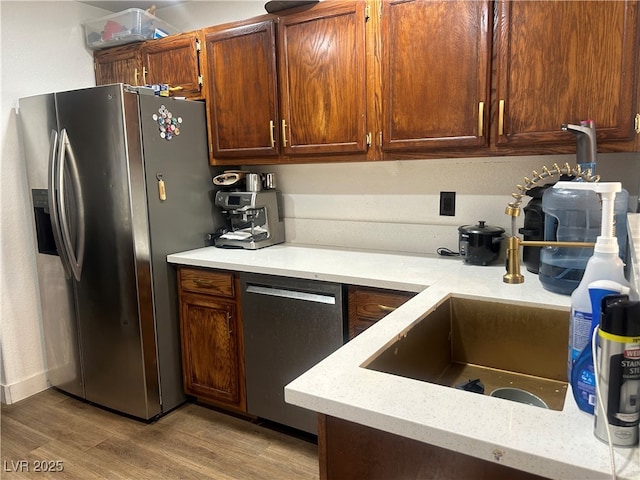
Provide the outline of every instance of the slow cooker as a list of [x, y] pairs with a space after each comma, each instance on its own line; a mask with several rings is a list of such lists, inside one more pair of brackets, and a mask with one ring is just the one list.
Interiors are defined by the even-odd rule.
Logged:
[[485, 221], [481, 220], [478, 224], [473, 226], [467, 225], [459, 227], [459, 252], [465, 263], [476, 265], [488, 265], [499, 257], [501, 243], [505, 229], [498, 227], [485, 225]]

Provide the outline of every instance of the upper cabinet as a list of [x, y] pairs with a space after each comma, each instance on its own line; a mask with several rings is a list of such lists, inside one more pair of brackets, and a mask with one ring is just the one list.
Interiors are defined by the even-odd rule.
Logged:
[[205, 30], [207, 93], [212, 164], [302, 161], [314, 155], [362, 154], [363, 159], [367, 152], [365, 42], [365, 1], [352, 2], [329, 2], [311, 9], [303, 8], [278, 17], [266, 17], [222, 27], [213, 27]]
[[336, 2], [334, 6], [328, 2], [327, 8], [317, 8], [304, 13], [281, 17], [278, 27], [278, 51], [281, 110], [282, 114], [281, 131], [283, 153], [287, 155], [341, 153], [367, 153], [366, 102], [365, 37], [365, 2]]
[[381, 18], [382, 68], [382, 150], [386, 152], [486, 146], [488, 142], [488, 120], [490, 96], [489, 81], [491, 53], [490, 22], [490, 1], [459, 2], [443, 1], [383, 1]]
[[170, 92], [179, 96], [197, 97], [201, 96], [201, 92], [203, 80], [200, 74], [199, 63], [199, 54], [201, 46], [197, 33], [193, 32], [171, 36], [145, 43], [141, 50], [143, 70], [147, 84], [168, 84]]
[[494, 114], [494, 136], [497, 150], [513, 148], [517, 151], [522, 147], [530, 149], [538, 147], [553, 149], [553, 145], [576, 145], [573, 136], [561, 131], [560, 124], [592, 119], [596, 122], [598, 146], [601, 151], [630, 150], [637, 136], [633, 126], [638, 109], [638, 65], [639, 61], [638, 0], [576, 2], [498, 1], [495, 15], [496, 60]]
[[138, 85], [142, 84], [142, 69], [140, 57], [140, 42], [135, 44], [125, 45], [97, 51], [94, 54], [94, 65], [96, 85], [105, 85], [115, 83], [126, 83], [132, 85]]
[[165, 37], [165, 38], [130, 44], [98, 51], [94, 55], [94, 66], [97, 86], [112, 83], [125, 83], [133, 85], [160, 84], [169, 84], [170, 94], [192, 98], [201, 98], [202, 81], [199, 62], [200, 43], [197, 32], [191, 32]]
[[575, 153], [575, 137], [561, 130], [561, 124], [595, 120], [599, 152], [640, 151], [640, 0], [572, 2], [568, 1], [488, 0], [466, 1], [432, 0], [329, 0], [243, 21], [210, 27], [202, 31], [203, 49], [198, 53], [198, 35], [192, 32], [95, 53], [97, 83], [168, 83], [177, 95], [206, 99], [211, 163], [221, 165], [377, 160]]
[[207, 61], [206, 70], [210, 153], [215, 161], [222, 164], [226, 159], [249, 158], [279, 155], [280, 147], [280, 118], [278, 106], [276, 61], [275, 26], [273, 18], [230, 28], [205, 30], [204, 38]]

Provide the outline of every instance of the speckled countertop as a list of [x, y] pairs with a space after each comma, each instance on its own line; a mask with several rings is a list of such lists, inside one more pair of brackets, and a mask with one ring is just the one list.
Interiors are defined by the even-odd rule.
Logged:
[[[547, 410], [375, 371], [360, 367], [450, 296], [496, 300], [501, 302], [534, 305], [569, 312], [570, 298], [545, 291], [536, 276], [524, 271], [525, 283], [521, 285], [507, 285], [502, 282], [503, 265], [482, 267], [465, 265], [460, 259], [302, 246], [283, 244], [256, 251], [216, 249], [212, 247], [168, 255], [170, 263], [239, 271], [244, 271], [420, 292], [416, 296], [285, 387], [285, 401], [319, 412], [543, 476], [565, 480], [610, 479], [610, 464], [608, 447], [593, 436], [593, 417], [579, 410], [569, 389], [562, 411]], [[640, 476], [640, 447], [615, 449], [618, 479], [638, 480]], [[640, 254], [640, 215], [629, 215], [629, 226], [633, 236], [632, 249], [636, 252], [632, 268], [637, 282]]]

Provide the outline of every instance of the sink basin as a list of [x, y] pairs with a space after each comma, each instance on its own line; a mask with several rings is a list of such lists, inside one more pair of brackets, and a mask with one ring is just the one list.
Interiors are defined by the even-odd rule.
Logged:
[[566, 372], [569, 312], [544, 308], [465, 298], [450, 297], [431, 313], [414, 325], [389, 346], [372, 357], [363, 367], [374, 370], [450, 387], [454, 387], [480, 378], [486, 395], [499, 388], [508, 387], [520, 389], [539, 397], [551, 410], [562, 410], [568, 386]]

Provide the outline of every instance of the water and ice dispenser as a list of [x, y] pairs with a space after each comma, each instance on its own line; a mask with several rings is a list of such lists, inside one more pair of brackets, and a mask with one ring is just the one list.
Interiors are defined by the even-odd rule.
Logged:
[[32, 197], [34, 209], [34, 216], [36, 231], [37, 248], [39, 253], [51, 255], [58, 255], [51, 220], [49, 206], [48, 189], [32, 189]]

